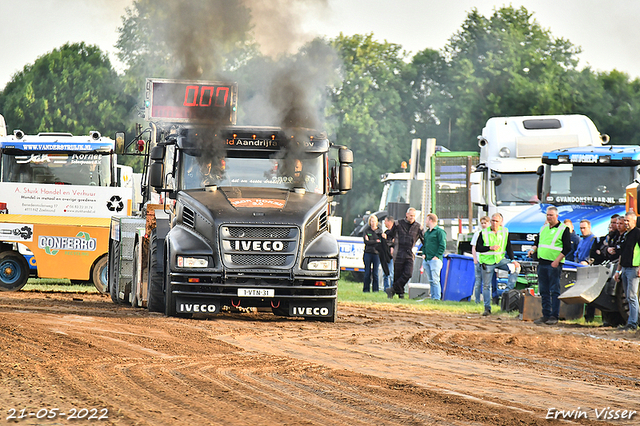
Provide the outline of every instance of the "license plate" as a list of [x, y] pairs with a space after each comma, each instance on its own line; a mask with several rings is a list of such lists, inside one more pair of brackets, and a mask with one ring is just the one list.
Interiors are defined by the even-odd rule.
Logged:
[[532, 249], [533, 246], [531, 245], [522, 245], [521, 251], [526, 252], [527, 252]]
[[246, 288], [239, 288], [238, 291], [238, 297], [275, 297], [275, 289], [268, 289]]

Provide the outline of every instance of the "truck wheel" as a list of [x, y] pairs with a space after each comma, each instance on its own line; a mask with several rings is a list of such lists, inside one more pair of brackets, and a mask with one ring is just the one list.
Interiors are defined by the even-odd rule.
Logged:
[[171, 317], [176, 317], [176, 299], [172, 292], [172, 288], [169, 271], [169, 264], [167, 260], [170, 256], [168, 246], [165, 250], [164, 275], [166, 284], [165, 303], [165, 315]]
[[616, 327], [620, 325], [626, 324], [626, 320], [623, 319], [619, 312], [605, 311], [601, 311], [602, 317], [603, 326], [607, 326]]
[[157, 260], [156, 254], [158, 249], [157, 236], [156, 230], [155, 229], [151, 231], [149, 244], [150, 250], [149, 249], [148, 286], [148, 311], [165, 313], [165, 303], [163, 291], [163, 269]]
[[629, 306], [622, 284], [622, 282], [618, 282], [616, 286], [616, 293], [615, 295], [619, 313], [623, 321], [623, 325], [627, 323], [629, 315]]
[[19, 291], [26, 283], [29, 276], [29, 265], [25, 258], [17, 252], [9, 251], [0, 253], [0, 291]]
[[132, 279], [131, 292], [131, 303], [132, 307], [137, 308], [138, 306], [138, 299], [137, 295], [140, 284], [138, 276], [140, 272], [138, 264], [139, 260], [139, 242], [137, 239], [134, 246], [133, 257]]
[[289, 317], [289, 306], [288, 302], [283, 302], [281, 301], [278, 306], [279, 307], [272, 307], [272, 313], [277, 316]]
[[337, 318], [337, 296], [332, 302], [332, 314], [328, 317], [320, 317], [317, 319], [318, 321], [335, 323]]
[[170, 256], [168, 246], [165, 250], [166, 255], [164, 264], [165, 266], [165, 279], [166, 285], [165, 302], [166, 300], [165, 308], [165, 312], [166, 316], [170, 317], [187, 318], [192, 318], [192, 314], [188, 313], [178, 313], [176, 307], [176, 298], [174, 294], [173, 296], [171, 281], [169, 273], [169, 260]]
[[107, 274], [108, 268], [108, 256], [103, 256], [94, 264], [91, 275], [91, 280], [94, 285], [99, 292], [103, 294], [105, 293], [108, 286]]
[[119, 273], [118, 269], [119, 264], [118, 260], [120, 257], [120, 242], [112, 239], [111, 244], [109, 268], [109, 290], [111, 297], [112, 301], [117, 304], [121, 304], [121, 300], [119, 298]]

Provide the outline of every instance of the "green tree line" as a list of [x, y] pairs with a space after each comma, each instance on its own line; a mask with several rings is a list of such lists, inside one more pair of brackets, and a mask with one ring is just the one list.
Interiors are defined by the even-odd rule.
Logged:
[[[382, 188], [379, 178], [382, 173], [400, 171], [401, 161], [408, 161], [411, 138], [433, 138], [449, 150], [477, 150], [477, 138], [488, 118], [495, 116], [558, 114], [585, 114], [593, 120], [601, 133], [610, 134], [612, 144], [640, 144], [640, 81], [616, 70], [600, 72], [578, 67], [581, 50], [566, 39], [554, 37], [549, 29], [542, 28], [528, 9], [509, 6], [495, 9], [491, 16], [484, 16], [473, 8], [460, 27], [441, 50], [426, 49], [410, 55], [399, 44], [376, 40], [374, 34], [340, 35], [332, 39], [316, 39], [292, 55], [284, 55], [275, 59], [263, 56], [247, 25], [227, 27], [210, 17], [219, 15], [217, 0], [179, 2], [185, 13], [179, 14], [171, 0], [138, 0], [128, 9], [119, 28], [118, 55], [125, 67], [123, 75], [116, 74], [107, 56], [96, 47], [81, 43], [67, 44], [43, 56], [13, 76], [0, 95], [0, 109], [10, 130], [19, 128], [27, 133], [61, 131], [84, 134], [93, 129], [108, 135], [139, 123], [145, 77], [223, 79], [239, 82], [239, 124], [284, 125], [311, 125], [325, 128], [333, 142], [354, 150], [354, 190], [339, 199], [338, 214], [342, 215], [347, 232], [355, 216], [377, 207]], [[239, 3], [224, 12], [235, 16], [251, 12]], [[202, 38], [188, 31], [210, 29]]]

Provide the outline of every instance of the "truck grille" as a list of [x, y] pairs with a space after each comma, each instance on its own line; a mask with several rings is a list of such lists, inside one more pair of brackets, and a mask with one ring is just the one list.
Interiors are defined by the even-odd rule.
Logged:
[[278, 226], [222, 225], [219, 234], [222, 259], [225, 266], [230, 269], [291, 269], [295, 263], [300, 233], [298, 227], [288, 226]]
[[251, 267], [256, 265], [267, 266], [283, 266], [286, 262], [288, 256], [282, 255], [271, 256], [263, 255], [249, 255], [231, 254], [231, 260], [235, 265], [249, 266]]
[[291, 232], [291, 228], [276, 227], [272, 228], [266, 227], [228, 227], [230, 236], [234, 238], [288, 238]]

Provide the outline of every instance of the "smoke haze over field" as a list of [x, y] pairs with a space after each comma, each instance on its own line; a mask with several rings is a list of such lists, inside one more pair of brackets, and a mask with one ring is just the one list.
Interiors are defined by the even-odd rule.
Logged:
[[310, 41], [316, 36], [320, 35], [319, 32], [314, 33], [308, 30], [309, 25], [305, 31], [304, 19], [307, 15], [326, 19], [330, 12], [328, 0], [244, 0], [244, 2], [251, 10], [252, 17], [253, 33], [262, 53], [267, 56], [277, 57], [283, 54], [294, 54], [303, 43]]
[[[244, 115], [253, 124], [269, 124], [290, 127], [315, 127], [320, 124], [323, 112], [313, 105], [318, 102], [318, 94], [324, 91], [336, 57], [325, 44], [312, 50], [296, 56], [294, 60], [284, 56], [295, 52], [303, 41], [310, 40], [314, 36], [302, 30], [302, 13], [310, 9], [321, 10], [326, 7], [326, 0], [244, 0], [240, 2], [225, 0], [189, 0], [178, 2], [171, 0], [163, 0], [150, 9], [157, 18], [145, 21], [152, 35], [151, 42], [159, 41], [157, 48], [175, 59], [174, 75], [169, 77], [181, 79], [236, 79], [235, 75], [224, 75], [225, 56], [251, 41], [254, 35], [261, 51], [272, 58], [257, 65], [253, 87], [241, 86], [241, 92], [250, 93], [246, 98], [246, 110]], [[144, 10], [141, 4], [146, 3], [141, 0], [137, 10]], [[241, 110], [245, 108], [244, 100], [239, 106]], [[159, 56], [158, 61], [164, 61], [166, 56]], [[316, 62], [320, 54], [323, 60]]]
[[[308, 45], [305, 51], [292, 56], [304, 41], [311, 41], [315, 35], [302, 31], [302, 11], [314, 10], [320, 11], [327, 6], [326, 0], [241, 0], [187, 0], [177, 3], [172, 0], [162, 0], [163, 6], [155, 9], [159, 19], [146, 22], [154, 40], [162, 41], [157, 45], [176, 60], [175, 75], [168, 76], [179, 79], [202, 79], [235, 80], [236, 76], [224, 72], [225, 56], [254, 38], [263, 54], [270, 58], [255, 58], [253, 81], [240, 84], [240, 91], [249, 93], [238, 106], [247, 120], [246, 124], [273, 125], [288, 128], [321, 128], [324, 120], [324, 92], [339, 63], [336, 54], [327, 44], [319, 42]], [[200, 163], [219, 164], [224, 154], [224, 141], [215, 135], [215, 130], [202, 132], [198, 144], [204, 151]], [[291, 144], [284, 154], [283, 168], [292, 170], [295, 159], [303, 158], [304, 147]], [[286, 136], [296, 136], [294, 131]]]

